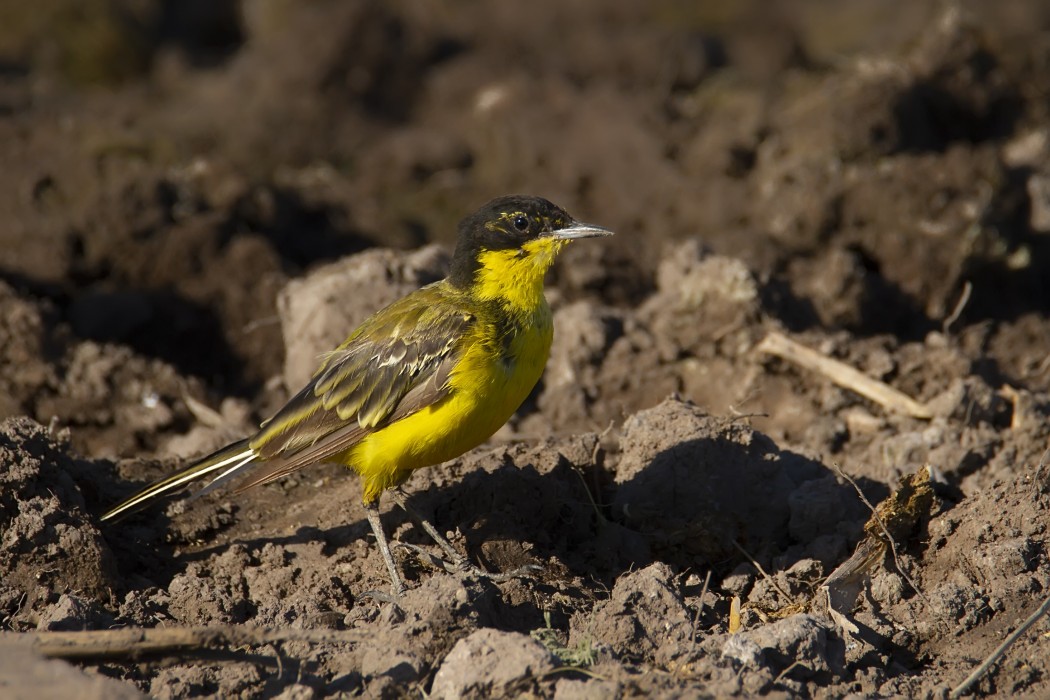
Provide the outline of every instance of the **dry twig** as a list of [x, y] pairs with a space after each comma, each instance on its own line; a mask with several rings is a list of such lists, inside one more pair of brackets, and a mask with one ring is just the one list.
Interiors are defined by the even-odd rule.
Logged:
[[794, 598], [781, 587], [774, 577], [767, 573], [758, 561], [734, 539], [732, 543], [750, 562], [758, 571], [784, 598], [789, 605], [794, 602]]
[[921, 419], [931, 419], [933, 414], [928, 406], [915, 400], [881, 381], [873, 379], [844, 363], [833, 359], [796, 342], [777, 332], [771, 332], [756, 346], [759, 351], [777, 356], [810, 370], [822, 374], [836, 384], [852, 391], [881, 405], [887, 409]]
[[950, 698], [958, 698], [963, 694], [975, 683], [988, 672], [991, 667], [997, 662], [1016, 641], [1042, 617], [1050, 611], [1050, 598], [1047, 598], [1032, 615], [1012, 633], [959, 685], [951, 691]]
[[972, 292], [973, 286], [970, 281], [966, 281], [964, 285], [959, 298], [953, 310], [949, 315], [942, 323], [942, 331], [944, 335], [948, 335], [951, 327], [958, 319], [961, 315], [969, 300]]
[[711, 571], [708, 569], [700, 595], [698, 605], [693, 619], [690, 639], [696, 642], [696, 634], [699, 621], [704, 605], [704, 599], [708, 590], [711, 577]]
[[277, 629], [243, 626], [216, 626], [212, 627], [130, 628], [109, 630], [62, 632], [37, 632], [24, 635], [32, 640], [33, 648], [48, 658], [77, 659], [121, 658], [157, 654], [193, 654], [218, 647], [258, 646], [288, 641], [303, 641], [311, 643], [358, 643], [367, 637], [357, 630], [317, 630]]

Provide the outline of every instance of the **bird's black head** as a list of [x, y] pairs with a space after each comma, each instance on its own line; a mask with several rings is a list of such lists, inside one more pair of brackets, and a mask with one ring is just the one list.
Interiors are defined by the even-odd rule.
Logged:
[[452, 259], [449, 279], [455, 285], [465, 287], [473, 283], [483, 262], [483, 253], [505, 251], [507, 256], [499, 256], [498, 260], [522, 260], [536, 257], [536, 263], [544, 272], [556, 253], [568, 240], [610, 234], [606, 229], [577, 222], [567, 212], [545, 199], [533, 196], [513, 195], [493, 199], [460, 222], [458, 242]]

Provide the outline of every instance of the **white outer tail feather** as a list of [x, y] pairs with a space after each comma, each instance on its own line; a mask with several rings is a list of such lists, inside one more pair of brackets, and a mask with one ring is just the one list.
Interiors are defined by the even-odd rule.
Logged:
[[220, 474], [211, 480], [208, 485], [192, 496], [190, 501], [220, 486], [235, 476], [237, 472], [254, 461], [258, 455], [250, 448], [212, 464], [199, 468], [192, 467], [168, 481], [162, 481], [152, 487], [148, 487], [137, 495], [102, 516], [101, 521], [106, 521], [134, 509], [138, 506], [168, 492], [176, 490], [217, 470], [227, 468]]
[[[254, 461], [257, 456], [253, 450], [249, 449], [222, 462], [212, 468], [220, 468], [231, 461], [241, 458], [243, 458], [231, 467], [218, 476], [213, 478], [208, 484], [193, 495], [190, 500], [193, 500], [210, 492], [223, 485], [236, 475], [237, 472]], [[203, 473], [209, 473], [211, 469]]]

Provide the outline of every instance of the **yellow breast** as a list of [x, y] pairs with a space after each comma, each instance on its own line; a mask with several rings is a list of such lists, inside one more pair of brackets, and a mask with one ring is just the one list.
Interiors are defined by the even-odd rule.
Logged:
[[548, 358], [553, 334], [552, 313], [541, 294], [540, 301], [526, 319], [516, 319], [511, 328], [501, 327], [491, 320], [481, 319], [472, 333], [463, 340], [461, 360], [450, 375], [449, 384], [451, 390], [447, 398], [366, 437], [350, 451], [347, 461], [362, 477], [365, 502], [373, 501], [386, 489], [403, 482], [413, 470], [453, 459], [482, 443], [498, 430], [522, 404], [541, 377]]
[[347, 453], [345, 461], [363, 477], [363, 498], [367, 503], [378, 499], [382, 491], [402, 483], [413, 470], [451, 460], [482, 443], [497, 431], [521, 405], [539, 380], [548, 358], [553, 335], [552, 313], [543, 294], [543, 276], [565, 241], [552, 238], [538, 238], [517, 249], [482, 251], [478, 255], [479, 269], [469, 294], [476, 308], [476, 324], [455, 349], [462, 357], [449, 376], [450, 394], [444, 399], [367, 436]]

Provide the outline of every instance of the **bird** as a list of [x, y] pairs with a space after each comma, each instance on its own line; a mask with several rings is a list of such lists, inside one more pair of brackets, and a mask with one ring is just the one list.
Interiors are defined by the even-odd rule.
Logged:
[[333, 462], [346, 466], [360, 477], [365, 512], [389, 574], [395, 599], [407, 590], [393, 557], [380, 518], [379, 501], [388, 491], [458, 566], [481, 575], [493, 576], [466, 561], [438, 531], [409, 507], [401, 486], [415, 470], [457, 458], [487, 440], [513, 415], [538, 383], [548, 359], [553, 336], [553, 315], [544, 294], [544, 276], [560, 252], [573, 240], [613, 235], [608, 228], [579, 222], [552, 202], [536, 196], [510, 195], [491, 200], [459, 222], [457, 239], [446, 278], [413, 291], [367, 318], [338, 347], [322, 356], [313, 377], [252, 435], [241, 439], [140, 490], [102, 515], [100, 521], [112, 521], [193, 484], [209, 480], [197, 496], [239, 478], [237, 492], [278, 479], [316, 463]]

